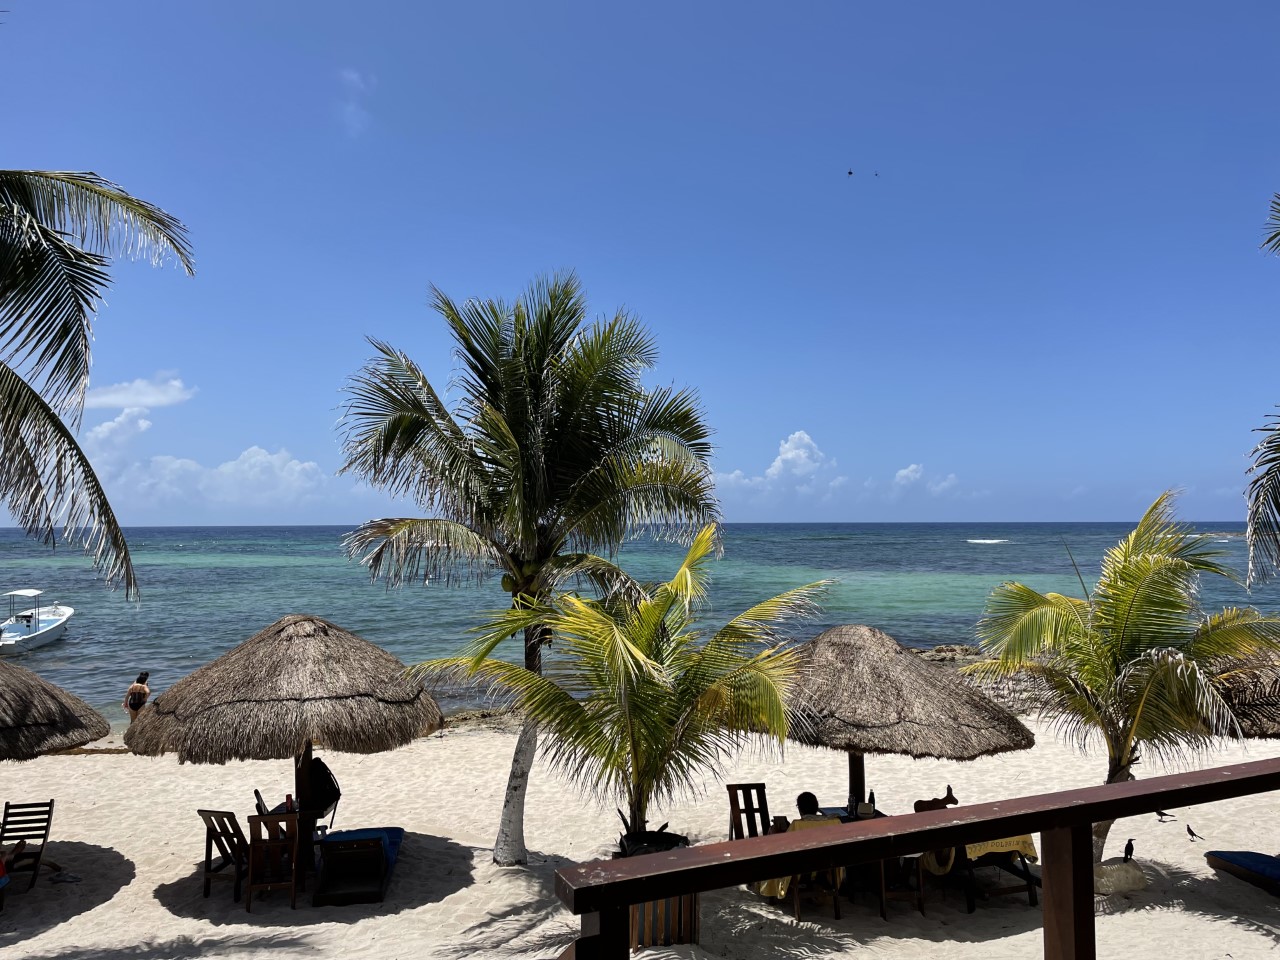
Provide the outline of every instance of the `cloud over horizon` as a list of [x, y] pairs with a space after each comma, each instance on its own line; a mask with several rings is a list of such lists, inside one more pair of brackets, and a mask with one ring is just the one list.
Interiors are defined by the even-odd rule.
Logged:
[[87, 431], [84, 447], [119, 516], [125, 524], [175, 522], [196, 524], [238, 522], [249, 516], [280, 522], [296, 521], [299, 509], [326, 505], [351, 491], [334, 489], [325, 471], [316, 462], [298, 460], [283, 447], [273, 452], [255, 444], [246, 448], [233, 459], [211, 466], [192, 459], [163, 454], [140, 457], [131, 450], [131, 443], [153, 426], [145, 408], [133, 407]]
[[763, 473], [752, 475], [740, 469], [714, 475], [718, 494], [727, 501], [739, 501], [753, 506], [798, 504], [808, 501], [828, 501], [833, 493], [847, 482], [847, 477], [838, 474], [836, 461], [825, 454], [805, 430], [797, 430], [779, 443], [777, 455]]

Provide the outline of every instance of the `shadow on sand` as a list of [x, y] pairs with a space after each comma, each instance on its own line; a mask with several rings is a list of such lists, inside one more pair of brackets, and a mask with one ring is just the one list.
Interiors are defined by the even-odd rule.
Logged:
[[[554, 854], [530, 851], [528, 865], [502, 869], [522, 872], [525, 885], [525, 897], [505, 909], [491, 911], [484, 920], [472, 926], [464, 942], [436, 947], [441, 955], [452, 955], [460, 958], [496, 954], [509, 958], [556, 958], [578, 934], [581, 922], [563, 907], [555, 893], [555, 872], [561, 868], [575, 865], [576, 861]], [[488, 856], [492, 851], [481, 850], [478, 856]]]
[[[29, 874], [17, 874], [7, 889], [4, 911], [0, 913], [0, 948], [31, 938], [109, 901], [135, 878], [135, 864], [114, 849], [77, 841], [55, 841], [50, 840], [36, 885], [28, 890]], [[56, 863], [69, 875], [80, 876], [80, 882], [54, 883], [49, 863]]]
[[237, 956], [254, 949], [279, 949], [305, 947], [309, 943], [306, 937], [279, 934], [275, 935], [260, 935], [194, 938], [185, 936], [166, 941], [145, 942], [133, 945], [105, 949], [99, 946], [79, 948], [63, 948], [54, 953], [24, 956], [24, 960], [193, 960], [200, 957]]
[[1122, 896], [1097, 898], [1097, 915], [1112, 915], [1134, 910], [1150, 910], [1175, 909], [1182, 913], [1191, 913], [1209, 921], [1229, 923], [1269, 940], [1273, 946], [1280, 945], [1280, 900], [1230, 874], [1215, 870], [1215, 876], [1203, 876], [1162, 861], [1144, 860], [1142, 865], [1150, 883], [1146, 889]]
[[471, 884], [473, 876], [473, 850], [447, 839], [409, 831], [405, 836], [384, 902], [312, 909], [310, 905], [310, 890], [314, 885], [314, 875], [307, 878], [308, 891], [298, 891], [298, 909], [290, 909], [287, 892], [276, 891], [254, 897], [251, 912], [246, 911], [244, 899], [234, 903], [229, 881], [214, 881], [209, 899], [203, 896], [202, 863], [196, 864], [189, 875], [155, 888], [155, 899], [176, 916], [208, 921], [216, 925], [239, 924], [298, 927], [319, 923], [354, 923], [368, 917], [390, 915], [442, 900]]

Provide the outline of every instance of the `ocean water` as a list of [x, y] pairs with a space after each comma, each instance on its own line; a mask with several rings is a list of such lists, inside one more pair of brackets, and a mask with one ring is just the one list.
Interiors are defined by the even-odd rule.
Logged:
[[[127, 531], [141, 585], [141, 601], [132, 604], [96, 580], [87, 559], [71, 547], [51, 550], [13, 530], [0, 530], [0, 592], [30, 586], [77, 609], [65, 638], [14, 660], [70, 690], [119, 723], [124, 690], [140, 670], [149, 670], [155, 693], [288, 613], [317, 614], [385, 647], [407, 663], [452, 654], [468, 639], [469, 630], [507, 602], [495, 577], [469, 586], [413, 585], [394, 590], [370, 582], [365, 568], [345, 558], [340, 544], [347, 527], [199, 527], [135, 528]], [[706, 622], [718, 624], [763, 598], [815, 580], [834, 579], [819, 617], [795, 628], [797, 640], [839, 623], [867, 623], [881, 628], [906, 645], [925, 647], [971, 641], [988, 592], [1003, 580], [1019, 580], [1039, 590], [1079, 594], [1080, 587], [1067, 552], [1068, 546], [1091, 588], [1102, 553], [1130, 530], [1130, 524], [729, 524], [724, 528], [723, 555], [714, 562]], [[642, 580], [666, 579], [684, 554], [680, 546], [641, 540], [626, 543], [619, 556], [620, 565]], [[1280, 612], [1280, 586], [1267, 584], [1248, 595], [1238, 584], [1205, 581], [1201, 597], [1207, 608], [1248, 604]], [[1246, 558], [1242, 523], [1211, 523], [1198, 528], [1213, 532], [1226, 562], [1243, 576]], [[504, 655], [519, 660], [519, 644], [511, 642]], [[444, 695], [446, 709], [466, 704]]]

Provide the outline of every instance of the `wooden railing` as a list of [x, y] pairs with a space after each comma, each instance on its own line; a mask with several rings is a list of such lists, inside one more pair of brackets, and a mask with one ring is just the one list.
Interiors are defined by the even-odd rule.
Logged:
[[556, 872], [556, 894], [572, 913], [581, 915], [582, 933], [563, 955], [578, 960], [621, 960], [629, 956], [629, 907], [633, 904], [839, 866], [846, 866], [1035, 832], [1040, 832], [1044, 907], [1043, 939], [1045, 960], [1093, 960], [1095, 956], [1092, 843], [1092, 823], [1280, 789], [1280, 758], [1154, 778], [930, 812], [855, 822], [821, 831], [804, 831], [710, 844], [628, 859], [588, 862]]

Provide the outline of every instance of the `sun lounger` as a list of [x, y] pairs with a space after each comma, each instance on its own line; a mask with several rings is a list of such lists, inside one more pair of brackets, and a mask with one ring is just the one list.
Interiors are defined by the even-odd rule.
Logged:
[[312, 901], [314, 906], [380, 902], [384, 899], [404, 835], [403, 827], [385, 827], [330, 832], [318, 845], [320, 856], [320, 869]]
[[1206, 859], [1210, 866], [1231, 874], [1262, 889], [1275, 896], [1280, 896], [1280, 858], [1250, 851], [1210, 851], [1205, 854]]

